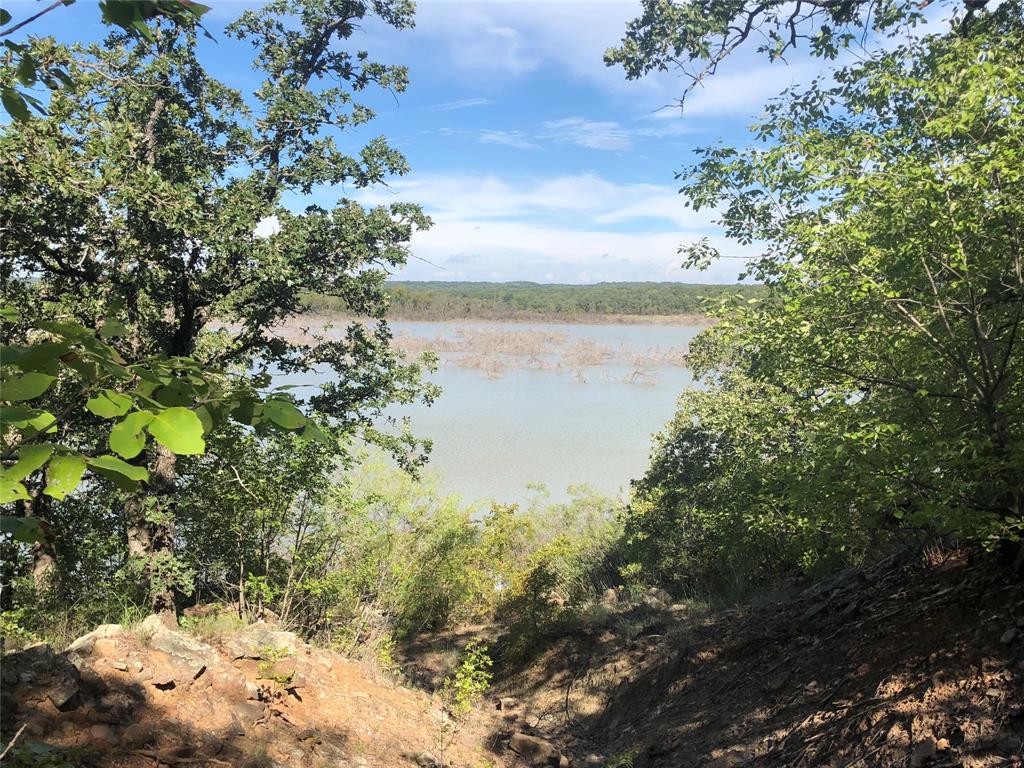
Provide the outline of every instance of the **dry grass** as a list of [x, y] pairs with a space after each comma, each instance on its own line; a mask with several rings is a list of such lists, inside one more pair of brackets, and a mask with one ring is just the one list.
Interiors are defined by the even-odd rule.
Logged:
[[[623, 344], [613, 345], [576, 337], [566, 332], [520, 328], [511, 323], [498, 327], [486, 328], [452, 325], [451, 333], [436, 333], [432, 336], [420, 335], [404, 329], [394, 333], [393, 346], [411, 360], [429, 352], [437, 355], [440, 365], [479, 371], [489, 378], [501, 378], [510, 370], [563, 371], [582, 383], [599, 378], [598, 369], [615, 366], [629, 368], [627, 375], [616, 374], [614, 379], [633, 384], [646, 385], [657, 383], [657, 369], [667, 367], [686, 367], [687, 345], [666, 347], [658, 346], [644, 348]], [[311, 344], [322, 338], [338, 338], [345, 332], [345, 319], [308, 316], [291, 322], [271, 331], [274, 336], [295, 344]], [[234, 327], [223, 326], [230, 333], [238, 331]]]

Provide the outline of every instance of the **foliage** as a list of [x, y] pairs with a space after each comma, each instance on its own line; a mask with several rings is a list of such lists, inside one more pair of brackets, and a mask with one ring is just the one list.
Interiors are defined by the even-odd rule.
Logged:
[[[326, 441], [326, 435], [302, 415], [283, 391], [263, 400], [247, 378], [206, 370], [189, 358], [155, 355], [131, 364], [104, 340], [121, 335], [125, 329], [115, 321], [107, 321], [97, 334], [75, 322], [40, 322], [30, 344], [3, 346], [0, 432], [4, 459], [13, 462], [0, 470], [0, 504], [31, 499], [25, 483], [60, 501], [77, 488], [87, 470], [106, 478], [122, 490], [134, 491], [150, 477], [146, 467], [131, 463], [154, 441], [176, 455], [194, 455], [205, 451], [204, 433], [244, 410], [246, 423], [262, 428], [300, 430], [306, 436]], [[37, 519], [4, 516], [0, 520], [17, 541], [38, 541], [43, 537]], [[117, 420], [90, 442], [78, 426], [87, 413], [102, 421]], [[45, 397], [51, 389], [62, 408], [57, 414], [31, 406]], [[6, 319], [15, 320], [18, 314], [9, 309]]]
[[437, 743], [441, 766], [447, 765], [445, 755], [477, 701], [486, 691], [490, 684], [492, 676], [488, 670], [492, 665], [487, 646], [477, 641], [470, 641], [465, 647], [458, 667], [454, 675], [445, 678], [439, 692], [442, 708]]
[[[210, 77], [196, 56], [197, 15], [172, 12], [176, 3], [106, 3], [105, 14], [132, 14], [129, 32], [114, 31], [100, 46], [68, 46], [40, 36], [26, 43], [33, 58], [61, 67], [69, 81], [50, 94], [46, 118], [13, 122], [0, 128], [3, 237], [0, 241], [0, 292], [21, 316], [6, 332], [10, 342], [26, 349], [18, 378], [5, 377], [4, 390], [38, 411], [62, 416], [48, 472], [52, 501], [20, 481], [42, 476], [41, 448], [22, 466], [5, 447], [7, 498], [17, 497], [42, 531], [58, 535], [83, 465], [106, 475], [78, 487], [107, 529], [113, 512], [126, 535], [128, 555], [113, 553], [117, 572], [127, 574], [132, 558], [157, 610], [172, 610], [176, 594], [192, 591], [188, 567], [177, 560], [179, 506], [189, 506], [180, 486], [195, 480], [205, 463], [188, 461], [214, 439], [220, 452], [231, 452], [219, 433], [274, 442], [276, 431], [305, 431], [321, 440], [324, 453], [342, 451], [338, 437], [358, 435], [385, 445], [410, 467], [424, 460], [426, 444], [387, 426], [394, 421], [386, 406], [434, 395], [417, 365], [407, 363], [390, 347], [383, 284], [390, 270], [404, 262], [411, 233], [430, 224], [416, 206], [403, 204], [367, 209], [348, 199], [295, 212], [289, 206], [320, 185], [368, 186], [408, 169], [402, 156], [380, 139], [347, 153], [340, 148], [344, 132], [374, 117], [355, 95], [372, 87], [401, 92], [408, 80], [405, 68], [380, 64], [344, 45], [363, 18], [374, 13], [399, 30], [412, 24], [411, 5], [405, 2], [277, 1], [244, 13], [225, 33], [251, 45], [260, 85], [248, 95]], [[353, 320], [340, 337], [319, 337], [300, 344], [281, 339], [273, 328], [303, 310], [301, 296], [312, 289], [343, 302]], [[304, 402], [280, 390], [267, 392], [272, 373], [315, 370], [332, 372], [331, 382]], [[31, 550], [38, 587], [67, 543], [45, 535]], [[91, 379], [59, 356], [44, 358], [54, 344], [70, 344], [78, 361], [87, 352], [103, 364]], [[150, 481], [128, 497], [112, 497], [108, 481]], [[16, 77], [17, 61], [0, 59], [0, 82]], [[99, 456], [94, 449], [107, 443], [116, 455]], [[77, 330], [68, 339], [54, 323]], [[102, 418], [119, 422], [104, 432]], [[231, 421], [253, 429], [230, 429]]]
[[[607, 51], [605, 57], [606, 65], [622, 65], [628, 79], [637, 79], [653, 71], [679, 70], [685, 81], [684, 96], [716, 73], [719, 65], [740, 48], [757, 40], [757, 52], [772, 61], [781, 59], [802, 44], [816, 57], [834, 59], [845, 49], [857, 46], [863, 48], [871, 35], [897, 36], [925, 20], [924, 10], [931, 4], [897, 0], [851, 0], [844, 2], [753, 0], [682, 2], [675, 0], [643, 0], [641, 15], [631, 22], [620, 45]], [[948, 1], [942, 4], [951, 8], [952, 26], [967, 26], [988, 4], [987, 0]]]
[[[703, 314], [709, 301], [714, 304], [736, 290], [738, 286], [673, 283], [601, 283], [592, 285], [542, 284], [526, 282], [490, 283], [466, 282], [420, 282], [390, 281], [384, 286], [389, 302], [389, 315], [394, 318], [416, 320], [493, 319], [571, 319], [617, 315], [649, 316]], [[307, 305], [315, 312], [344, 312], [344, 307], [324, 296], [313, 294], [306, 297]]]
[[[29, 43], [3, 39], [0, 44], [11, 63], [13, 76], [0, 81], [0, 103], [9, 116], [16, 120], [25, 121], [31, 118], [30, 106], [41, 115], [47, 115], [43, 102], [20, 88], [31, 88], [41, 81], [51, 91], [75, 84], [65, 68], [48, 56], [40, 56]], [[146, 22], [158, 19], [189, 23], [199, 19], [209, 10], [208, 6], [189, 0], [101, 0], [99, 7], [103, 23], [121, 28], [126, 35], [154, 42], [154, 32]], [[57, 0], [39, 12], [20, 22], [11, 24], [13, 16], [0, 7], [0, 29], [0, 39], [5, 38], [31, 24], [47, 13], [60, 7], [73, 4], [76, 0]]]
[[1024, 33], [1019, 6], [1007, 4], [976, 20], [971, 34], [921, 38], [867, 62], [838, 71], [833, 84], [818, 82], [772, 103], [756, 133], [767, 145], [740, 150], [721, 146], [704, 149], [683, 190], [696, 207], [720, 207], [730, 237], [765, 242], [764, 254], [749, 270], [769, 286], [769, 295], [725, 307], [723, 320], [691, 346], [691, 361], [709, 389], [684, 396], [679, 413], [656, 447], [648, 473], [636, 486], [626, 523], [633, 558], [654, 579], [677, 585], [729, 582], [731, 572], [753, 581], [865, 556], [895, 537], [936, 530], [981, 541], [1018, 540], [1024, 508], [1024, 387], [1020, 334], [1024, 297], [1019, 237], [1024, 211], [1021, 178], [1022, 115], [1012, 106], [1024, 98]]

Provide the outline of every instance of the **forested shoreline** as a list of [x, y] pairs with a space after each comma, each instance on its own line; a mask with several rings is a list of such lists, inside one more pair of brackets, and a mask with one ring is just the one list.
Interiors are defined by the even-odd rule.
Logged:
[[[587, 284], [549, 284], [529, 282], [478, 282], [402, 281], [390, 280], [383, 286], [389, 300], [388, 315], [391, 319], [435, 321], [468, 320], [577, 322], [707, 322], [722, 301], [740, 295], [750, 298], [763, 294], [763, 286], [755, 284], [692, 284], [673, 282], [627, 282]], [[345, 303], [324, 295], [311, 294], [304, 297], [310, 312], [317, 314], [345, 313]]]

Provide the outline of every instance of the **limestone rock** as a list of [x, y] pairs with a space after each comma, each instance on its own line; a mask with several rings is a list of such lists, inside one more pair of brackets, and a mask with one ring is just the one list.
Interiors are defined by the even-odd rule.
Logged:
[[65, 652], [81, 654], [83, 656], [88, 656], [92, 654], [97, 640], [114, 638], [119, 636], [124, 633], [124, 628], [119, 624], [105, 624], [98, 627], [92, 631], [78, 638], [69, 645]]

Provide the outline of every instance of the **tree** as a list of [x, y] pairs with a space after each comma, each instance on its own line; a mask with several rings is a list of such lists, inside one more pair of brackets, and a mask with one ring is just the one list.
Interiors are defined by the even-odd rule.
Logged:
[[[148, 37], [115, 32], [101, 45], [74, 49], [47, 39], [33, 40], [32, 54], [67, 69], [70, 85], [52, 93], [46, 119], [11, 123], [0, 134], [3, 237], [0, 252], [5, 303], [17, 302], [22, 316], [13, 333], [26, 339], [48, 319], [59, 315], [95, 328], [102, 317], [123, 325], [124, 335], [107, 341], [128, 361], [153, 355], [194, 360], [202, 370], [253, 371], [252, 385], [262, 390], [271, 380], [262, 372], [331, 370], [335, 376], [307, 405], [343, 433], [362, 433], [387, 444], [412, 463], [422, 459], [413, 439], [388, 437], [373, 427], [386, 404], [432, 394], [421, 386], [418, 366], [405, 364], [390, 347], [383, 284], [390, 270], [404, 262], [410, 233], [430, 223], [416, 206], [400, 203], [368, 210], [345, 198], [329, 209], [314, 204], [295, 214], [283, 202], [321, 186], [374, 184], [408, 169], [403, 157], [379, 137], [352, 154], [341, 151], [339, 138], [374, 115], [354, 97], [370, 85], [401, 92], [408, 81], [405, 68], [374, 63], [365, 52], [341, 49], [359, 21], [372, 12], [399, 30], [412, 24], [412, 4], [400, 1], [280, 0], [242, 14], [226, 33], [253, 46], [254, 68], [266, 78], [248, 97], [210, 77], [195, 56], [197, 22], [188, 15], [154, 20]], [[173, 452], [158, 443], [147, 458], [154, 480], [148, 493], [131, 496], [130, 548], [149, 561], [168, 556], [173, 540], [176, 464]], [[338, 298], [352, 315], [369, 317], [373, 323], [352, 322], [341, 336], [286, 337], [274, 329], [301, 312], [307, 290]], [[284, 429], [295, 428], [304, 415], [277, 397], [277, 403], [243, 402], [241, 422], [263, 415]], [[157, 598], [158, 608], [170, 609], [172, 594], [165, 588]], [[171, 382], [166, 397], [173, 399], [178, 385]], [[15, 64], [8, 58], [4, 78]], [[259, 235], [261, 222], [272, 231]]]
[[[0, 46], [17, 64], [0, 83], [0, 104], [14, 120], [27, 121], [31, 116], [30, 107], [43, 116], [47, 112], [42, 101], [25, 90], [34, 87], [40, 80], [50, 91], [73, 85], [72, 78], [60, 64], [48, 58], [40, 58], [28, 43], [15, 41], [11, 36], [32, 25], [48, 13], [73, 4], [76, 0], [55, 0], [41, 10], [18, 22], [12, 23], [13, 17], [7, 10], [0, 8]], [[210, 10], [208, 6], [188, 0], [100, 0], [99, 5], [103, 21], [121, 28], [126, 34], [153, 41], [152, 32], [146, 22], [159, 17], [172, 21], [194, 22]]]
[[[752, 38], [758, 41], [757, 51], [774, 62], [804, 43], [815, 56], [833, 59], [844, 49], [865, 41], [870, 34], [891, 35], [900, 30], [915, 26], [924, 20], [924, 9], [933, 4], [931, 0], [796, 0], [792, 2], [781, 0], [703, 0], [699, 2], [672, 0], [643, 0], [643, 13], [629, 24], [621, 46], [606, 51], [605, 64], [623, 66], [628, 79], [637, 79], [653, 71], [680, 70], [686, 82], [683, 97], [715, 73], [719, 65]], [[967, 24], [990, 4], [986, 0], [948, 0], [944, 4], [953, 8], [960, 24]]]
[[[704, 148], [683, 192], [695, 207], [720, 207], [725, 233], [741, 242], [764, 242], [764, 253], [750, 264], [749, 274], [768, 285], [768, 295], [727, 306], [722, 322], [695, 343], [691, 360], [710, 390], [688, 396], [639, 490], [632, 516], [645, 531], [640, 515], [727, 530], [746, 543], [771, 540], [778, 533], [799, 546], [776, 563], [791, 568], [828, 554], [856, 560], [897, 527], [954, 533], [966, 539], [991, 543], [1019, 539], [1024, 511], [1024, 371], [1021, 350], [1024, 284], [1020, 235], [1024, 218], [1021, 159], [1024, 142], [1024, 28], [1019, 5], [1008, 3], [977, 20], [970, 33], [928, 37], [836, 73], [834, 85], [820, 81], [775, 100], [755, 132], [763, 146]], [[716, 255], [704, 242], [689, 250], [691, 264]], [[744, 476], [721, 489], [715, 476]], [[745, 499], [737, 509], [729, 493]]]

